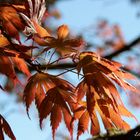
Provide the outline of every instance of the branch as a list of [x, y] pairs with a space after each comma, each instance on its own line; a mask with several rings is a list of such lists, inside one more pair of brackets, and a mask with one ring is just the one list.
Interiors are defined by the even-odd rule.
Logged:
[[140, 126], [137, 126], [137, 127], [131, 130], [124, 134], [121, 134], [110, 136], [109, 135], [101, 136], [95, 138], [89, 139], [92, 140], [140, 140]]
[[[120, 49], [108, 55], [102, 57], [109, 59], [111, 59], [116, 56], [119, 55], [119, 54], [129, 50], [140, 42], [140, 36], [127, 45], [125, 45]], [[53, 69], [51, 70], [56, 69], [71, 68], [76, 67], [76, 64], [68, 63], [64, 63], [62, 64], [58, 64], [47, 66], [47, 69]], [[39, 68], [41, 69], [45, 69], [46, 67], [46, 65], [43, 65]]]
[[116, 56], [123, 52], [130, 50], [130, 49], [139, 43], [140, 43], [140, 36], [138, 37], [130, 43], [128, 45], [124, 45], [121, 49], [118, 50], [113, 53], [103, 57], [106, 57], [104, 58], [111, 59]]

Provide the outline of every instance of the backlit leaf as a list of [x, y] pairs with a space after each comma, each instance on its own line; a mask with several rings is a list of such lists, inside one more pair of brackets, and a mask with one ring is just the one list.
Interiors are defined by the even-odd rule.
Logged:
[[9, 135], [7, 136], [13, 140], [17, 140], [16, 139], [11, 129], [11, 128], [5, 119], [0, 115], [0, 139], [3, 140], [4, 140], [4, 133], [3, 135], [4, 131], [6, 135]]
[[67, 25], [61, 25], [57, 30], [58, 39], [62, 40], [61, 39], [63, 40], [64, 39], [68, 36], [69, 30]]
[[[82, 69], [83, 75], [84, 75], [82, 80], [78, 85], [76, 88], [76, 95], [80, 105], [81, 101], [85, 101], [84, 96], [86, 96], [86, 103], [85, 108], [78, 108], [77, 111], [74, 111], [74, 117], [75, 119], [79, 119], [79, 123], [78, 127], [79, 129], [77, 137], [82, 133], [87, 130], [88, 121], [86, 122], [80, 121], [81, 118], [83, 114], [87, 114], [88, 112], [89, 117], [86, 117], [91, 120], [91, 134], [99, 134], [100, 132], [99, 121], [96, 115], [96, 111], [99, 111], [98, 112], [101, 117], [105, 127], [107, 130], [111, 130], [113, 128], [117, 128], [121, 130], [127, 131], [131, 128], [130, 127], [122, 118], [122, 116], [125, 116], [133, 118], [136, 120], [135, 116], [130, 113], [125, 107], [122, 101], [113, 81], [114, 81], [123, 88], [128, 90], [137, 91], [134, 87], [125, 81], [127, 79], [133, 79], [134, 77], [130, 74], [120, 70], [121, 64], [119, 64], [119, 63], [102, 58], [96, 54], [91, 52], [84, 52], [80, 54], [79, 58], [79, 62], [77, 66], [78, 75]], [[96, 123], [97, 127], [93, 124]], [[95, 121], [94, 119], [95, 116]]]
[[76, 104], [75, 100], [74, 99], [69, 101], [70, 100], [64, 100], [66, 99], [62, 93], [61, 95], [62, 90], [66, 90], [65, 94], [68, 94], [66, 95], [71, 96], [72, 89], [67, 88], [62, 85], [64, 84], [60, 84], [60, 86], [57, 86], [53, 88], [49, 89], [46, 96], [42, 102], [39, 108], [40, 125], [42, 128], [42, 123], [43, 119], [47, 117], [50, 113], [51, 117], [51, 123], [52, 127], [53, 137], [54, 139], [55, 132], [57, 128], [58, 127], [60, 122], [61, 122], [62, 116], [63, 115], [66, 126], [67, 127], [69, 131], [71, 136], [72, 136], [72, 127], [71, 123], [72, 119], [72, 116], [70, 108], [70, 107], [74, 105], [70, 105], [72, 104]]

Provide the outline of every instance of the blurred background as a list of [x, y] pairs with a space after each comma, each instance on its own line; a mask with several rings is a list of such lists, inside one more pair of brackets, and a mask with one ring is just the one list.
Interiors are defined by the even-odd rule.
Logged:
[[[85, 40], [86, 46], [82, 49], [87, 50], [91, 50], [98, 53], [102, 56], [109, 56], [113, 53], [125, 47], [129, 47], [129, 49], [125, 49], [116, 55], [111, 56], [110, 58], [119, 62], [124, 65], [124, 69], [132, 73], [137, 77], [140, 78], [140, 66], [139, 68], [140, 60], [140, 27], [140, 0], [116, 0], [118, 1], [110, 0], [46, 0], [46, 4], [48, 11], [47, 19], [43, 22], [44, 26], [54, 31], [59, 25], [66, 24], [70, 27], [71, 36], [77, 36]], [[1, 91], [0, 96], [0, 112], [6, 119], [9, 123], [14, 133], [18, 140], [48, 140], [52, 138], [50, 125], [49, 118], [45, 119], [43, 131], [39, 127], [38, 115], [35, 107], [33, 104], [30, 110], [30, 115], [31, 121], [27, 116], [25, 107], [21, 101], [22, 95], [20, 87], [16, 87], [18, 91], [12, 91], [7, 94]], [[140, 122], [140, 95], [132, 93], [126, 93], [118, 88], [120, 92], [125, 105], [138, 119]], [[69, 140], [69, 135], [66, 129], [65, 124], [61, 124], [57, 130], [56, 135], [56, 140]], [[64, 77], [71, 81], [75, 86], [78, 82], [78, 78], [76, 81], [75, 74], [69, 73], [64, 75]], [[3, 75], [0, 75], [0, 83], [2, 82], [7, 86], [7, 90], [11, 91], [10, 90], [11, 88]], [[132, 127], [133, 128], [138, 124], [132, 119], [125, 118]], [[86, 133], [80, 137], [80, 140], [84, 140], [92, 137]], [[139, 89], [140, 86], [137, 82], [132, 81]], [[102, 128], [102, 132], [105, 133], [105, 131], [102, 122], [101, 124]], [[20, 1], [14, 1], [6, 0], [10, 3], [17, 2], [22, 2]], [[56, 73], [58, 70], [50, 70], [51, 73]], [[74, 129], [76, 135], [76, 125]], [[6, 135], [6, 140], [10, 139]], [[23, 75], [18, 76], [22, 79]]]

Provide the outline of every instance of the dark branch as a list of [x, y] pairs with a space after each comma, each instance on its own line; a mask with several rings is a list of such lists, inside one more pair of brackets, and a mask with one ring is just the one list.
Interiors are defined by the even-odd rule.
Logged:
[[130, 50], [131, 48], [135, 46], [139, 43], [140, 43], [140, 36], [137, 38], [127, 45], [126, 45], [120, 49], [109, 55], [105, 56], [105, 58], [110, 59], [111, 59], [116, 56], [123, 52]]
[[100, 137], [89, 139], [92, 140], [140, 140], [140, 126], [136, 127], [136, 128], [131, 130], [127, 133], [126, 134], [122, 134], [111, 136], [107, 135], [105, 136], [101, 136], [103, 137], [99, 136]]

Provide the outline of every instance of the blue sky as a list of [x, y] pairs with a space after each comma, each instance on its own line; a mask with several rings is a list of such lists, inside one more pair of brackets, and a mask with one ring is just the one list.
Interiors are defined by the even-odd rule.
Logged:
[[131, 41], [135, 36], [139, 35], [140, 30], [139, 26], [140, 22], [136, 16], [136, 10], [138, 10], [127, 1], [129, 0], [119, 0], [114, 3], [112, 0], [104, 0], [107, 2], [102, 2], [102, 0], [68, 0], [60, 2], [59, 2], [57, 6], [60, 10], [62, 14], [62, 18], [59, 23], [62, 24], [68, 24], [75, 32], [75, 28], [77, 33], [78, 29], [80, 31], [84, 28], [89, 26], [97, 21], [97, 19], [104, 18], [108, 20], [112, 23], [118, 23], [122, 28], [126, 41]]
[[[56, 6], [60, 11], [62, 14], [62, 19], [61, 19], [56, 23], [59, 25], [64, 24], [68, 24], [71, 30], [75, 32], [76, 33], [83, 31], [83, 29], [91, 25], [92, 24], [96, 23], [97, 19], [99, 19], [103, 18], [107, 19], [112, 23], [118, 23], [122, 28], [122, 29], [126, 42], [128, 42], [132, 40], [137, 36], [139, 35], [140, 31], [139, 24], [140, 26], [140, 20], [136, 16], [136, 8], [131, 6], [127, 0], [119, 0], [114, 3], [112, 1], [114, 0], [106, 0], [107, 2], [105, 3], [100, 0], [63, 0], [62, 2], [58, 2]], [[31, 120], [29, 120], [25, 112], [25, 107], [19, 104], [18, 107], [14, 102], [14, 97], [12, 97], [12, 101], [11, 100], [11, 95], [10, 97], [3, 94], [0, 94], [0, 101], [12, 102], [10, 105], [8, 109], [7, 110], [11, 108], [15, 108], [21, 113], [14, 113], [9, 116], [5, 116], [7, 120], [11, 126], [17, 138], [17, 140], [46, 140], [51, 139], [51, 130], [49, 122], [45, 121], [46, 125], [42, 132], [41, 129], [40, 131], [38, 123], [37, 112], [35, 113], [34, 109], [34, 105], [31, 109]], [[140, 111], [133, 109], [129, 107], [131, 110], [138, 118], [140, 121]], [[74, 76], [70, 75], [72, 81], [74, 81], [76, 85]], [[129, 122], [134, 126], [135, 126], [134, 120]], [[126, 101], [127, 96], [123, 96], [124, 101]], [[83, 136], [80, 140], [84, 139], [88, 135]], [[2, 114], [6, 114], [6, 110], [5, 112], [2, 112]], [[64, 127], [60, 127], [64, 130], [61, 131], [65, 130]], [[8, 140], [8, 138], [5, 139]]]

